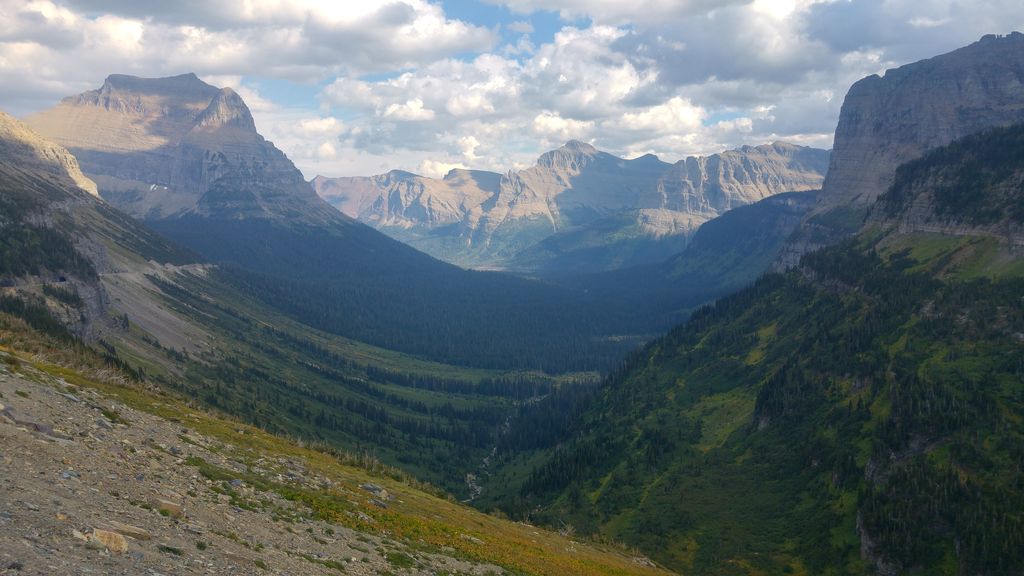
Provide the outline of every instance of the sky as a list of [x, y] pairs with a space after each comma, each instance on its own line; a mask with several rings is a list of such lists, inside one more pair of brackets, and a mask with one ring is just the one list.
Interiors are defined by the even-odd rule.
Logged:
[[653, 152], [665, 161], [779, 140], [829, 149], [845, 91], [859, 78], [968, 45], [986, 34], [1024, 30], [1024, 0], [424, 0], [294, 1], [0, 0], [0, 109], [19, 117], [54, 105], [63, 97], [99, 87], [110, 73], [157, 77], [193, 72], [212, 85], [234, 87], [252, 109], [259, 131], [287, 154], [307, 177], [370, 175], [398, 169], [439, 177], [455, 166], [503, 172], [532, 165], [539, 154], [574, 138], [627, 158]]

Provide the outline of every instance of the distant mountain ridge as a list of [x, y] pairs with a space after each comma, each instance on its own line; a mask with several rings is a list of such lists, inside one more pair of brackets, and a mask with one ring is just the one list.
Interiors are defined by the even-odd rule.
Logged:
[[[368, 177], [332, 178], [318, 176], [311, 182], [319, 194], [345, 213], [441, 259], [468, 266], [494, 266], [527, 271], [564, 270], [591, 272], [659, 261], [683, 248], [688, 237], [703, 223], [731, 209], [783, 192], [820, 189], [830, 153], [781, 142], [759, 146], [750, 146], [705, 157], [690, 157], [671, 165], [651, 155], [625, 160], [578, 141], [569, 141], [565, 146], [541, 155], [534, 167], [504, 174], [473, 170], [453, 170], [440, 180], [399, 171]], [[665, 246], [649, 249], [663, 239]]]
[[646, 315], [649, 325], [666, 330], [684, 320], [696, 309], [751, 284], [768, 268], [789, 236], [815, 204], [817, 192], [794, 192], [773, 195], [763, 200], [736, 208], [703, 224], [682, 251], [659, 263], [581, 276], [569, 276], [555, 281], [605, 299], [633, 302], [641, 316]]

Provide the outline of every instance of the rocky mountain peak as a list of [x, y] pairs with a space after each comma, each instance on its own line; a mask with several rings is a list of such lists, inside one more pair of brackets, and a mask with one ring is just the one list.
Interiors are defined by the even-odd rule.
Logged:
[[560, 148], [543, 154], [538, 158], [537, 166], [555, 170], [564, 170], [570, 172], [577, 172], [590, 163], [600, 152], [594, 147], [589, 144], [576, 140], [570, 140]]
[[216, 88], [200, 80], [194, 73], [164, 78], [143, 78], [129, 75], [117, 74], [109, 75], [100, 88], [65, 98], [63, 103], [73, 106], [94, 106], [107, 110], [126, 114], [157, 115], [169, 113], [187, 116], [189, 108], [193, 108], [196, 101], [207, 101], [217, 93]]
[[387, 176], [392, 179], [397, 180], [407, 180], [414, 179], [419, 177], [419, 175], [403, 170], [399, 170], [395, 169], [387, 172]]
[[593, 154], [598, 151], [595, 147], [587, 143], [575, 139], [567, 141], [565, 145], [562, 148], [566, 150], [587, 154]]
[[655, 164], [662, 162], [656, 154], [648, 153], [634, 159], [633, 158], [633, 162], [637, 162]]
[[319, 223], [345, 220], [338, 213], [314, 194], [290, 159], [258, 133], [251, 112], [241, 97], [233, 89], [212, 87], [192, 73], [164, 78], [143, 78], [111, 74], [100, 88], [66, 99], [57, 106], [28, 117], [25, 122], [43, 135], [65, 146], [77, 156], [85, 172], [97, 182], [100, 193], [108, 202], [136, 217], [153, 220], [190, 215], [211, 218], [238, 219], [262, 218], [292, 222]]
[[781, 141], [773, 141], [767, 146], [776, 151], [789, 151], [798, 150], [806, 147], [795, 144], [789, 142]]
[[22, 123], [6, 113], [0, 112], [0, 159], [8, 168], [45, 174], [60, 184], [81, 189], [94, 196], [98, 196], [96, 184], [82, 173], [75, 157], [64, 148], [43, 139]]
[[116, 91], [122, 91], [165, 94], [169, 92], [180, 93], [209, 93], [214, 87], [202, 81], [193, 72], [174, 76], [159, 78], [147, 78], [121, 74], [112, 74], [107, 77], [99, 91], [108, 93]]
[[255, 123], [250, 111], [240, 96], [230, 88], [222, 88], [214, 97], [207, 108], [196, 118], [195, 125], [199, 128], [213, 128], [225, 126], [229, 126], [249, 131], [256, 132]]

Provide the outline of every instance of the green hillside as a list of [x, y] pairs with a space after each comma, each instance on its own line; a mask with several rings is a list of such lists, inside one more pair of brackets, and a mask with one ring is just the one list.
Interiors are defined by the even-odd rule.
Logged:
[[610, 337], [633, 332], [635, 324], [622, 306], [558, 286], [499, 273], [464, 270], [429, 257], [362, 224], [353, 222], [315, 228], [283, 225], [263, 220], [179, 218], [146, 222], [152, 229], [222, 265], [219, 276], [224, 282], [303, 323], [340, 336], [446, 363], [502, 370], [540, 370], [552, 373], [605, 369], [629, 350], [633, 341]]
[[[1024, 272], [1018, 252], [981, 227], [972, 235], [974, 216], [947, 202], [943, 219], [960, 224], [960, 237], [889, 227], [889, 221], [877, 220], [852, 241], [806, 256], [799, 267], [783, 275], [768, 275], [750, 287], [695, 314], [689, 321], [630, 357], [571, 424], [547, 437], [549, 449], [516, 459], [507, 476], [518, 482], [518, 493], [506, 492], [503, 504], [511, 513], [633, 544], [673, 569], [702, 574], [864, 574], [877, 572], [924, 574], [1015, 574], [1024, 563], [1024, 346]], [[984, 190], [1012, 190], [1018, 206], [1020, 190], [999, 185], [1024, 173], [1016, 155], [986, 153], [1006, 142], [1003, 135], [941, 150], [923, 159], [918, 182], [946, 181], [948, 168], [989, 160], [981, 172], [996, 175]]]

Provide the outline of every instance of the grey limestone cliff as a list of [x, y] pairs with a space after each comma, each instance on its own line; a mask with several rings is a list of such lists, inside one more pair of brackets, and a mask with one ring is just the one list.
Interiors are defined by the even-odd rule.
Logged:
[[803, 254], [836, 242], [859, 230], [870, 207], [892, 184], [898, 167], [954, 140], [992, 128], [1024, 122], [1024, 34], [1015, 32], [1005, 36], [989, 35], [972, 44], [949, 53], [889, 70], [883, 76], [873, 75], [854, 83], [846, 96], [840, 114], [827, 176], [816, 207], [788, 241], [774, 267], [779, 270], [795, 265]]
[[897, 167], [955, 139], [995, 126], [1003, 126], [1024, 121], [1024, 34], [1015, 32], [1006, 36], [987, 36], [975, 43], [949, 53], [887, 71], [883, 76], [872, 75], [857, 82], [850, 89], [844, 101], [835, 135], [834, 147], [818, 211], [841, 205], [867, 206], [890, 186]]

